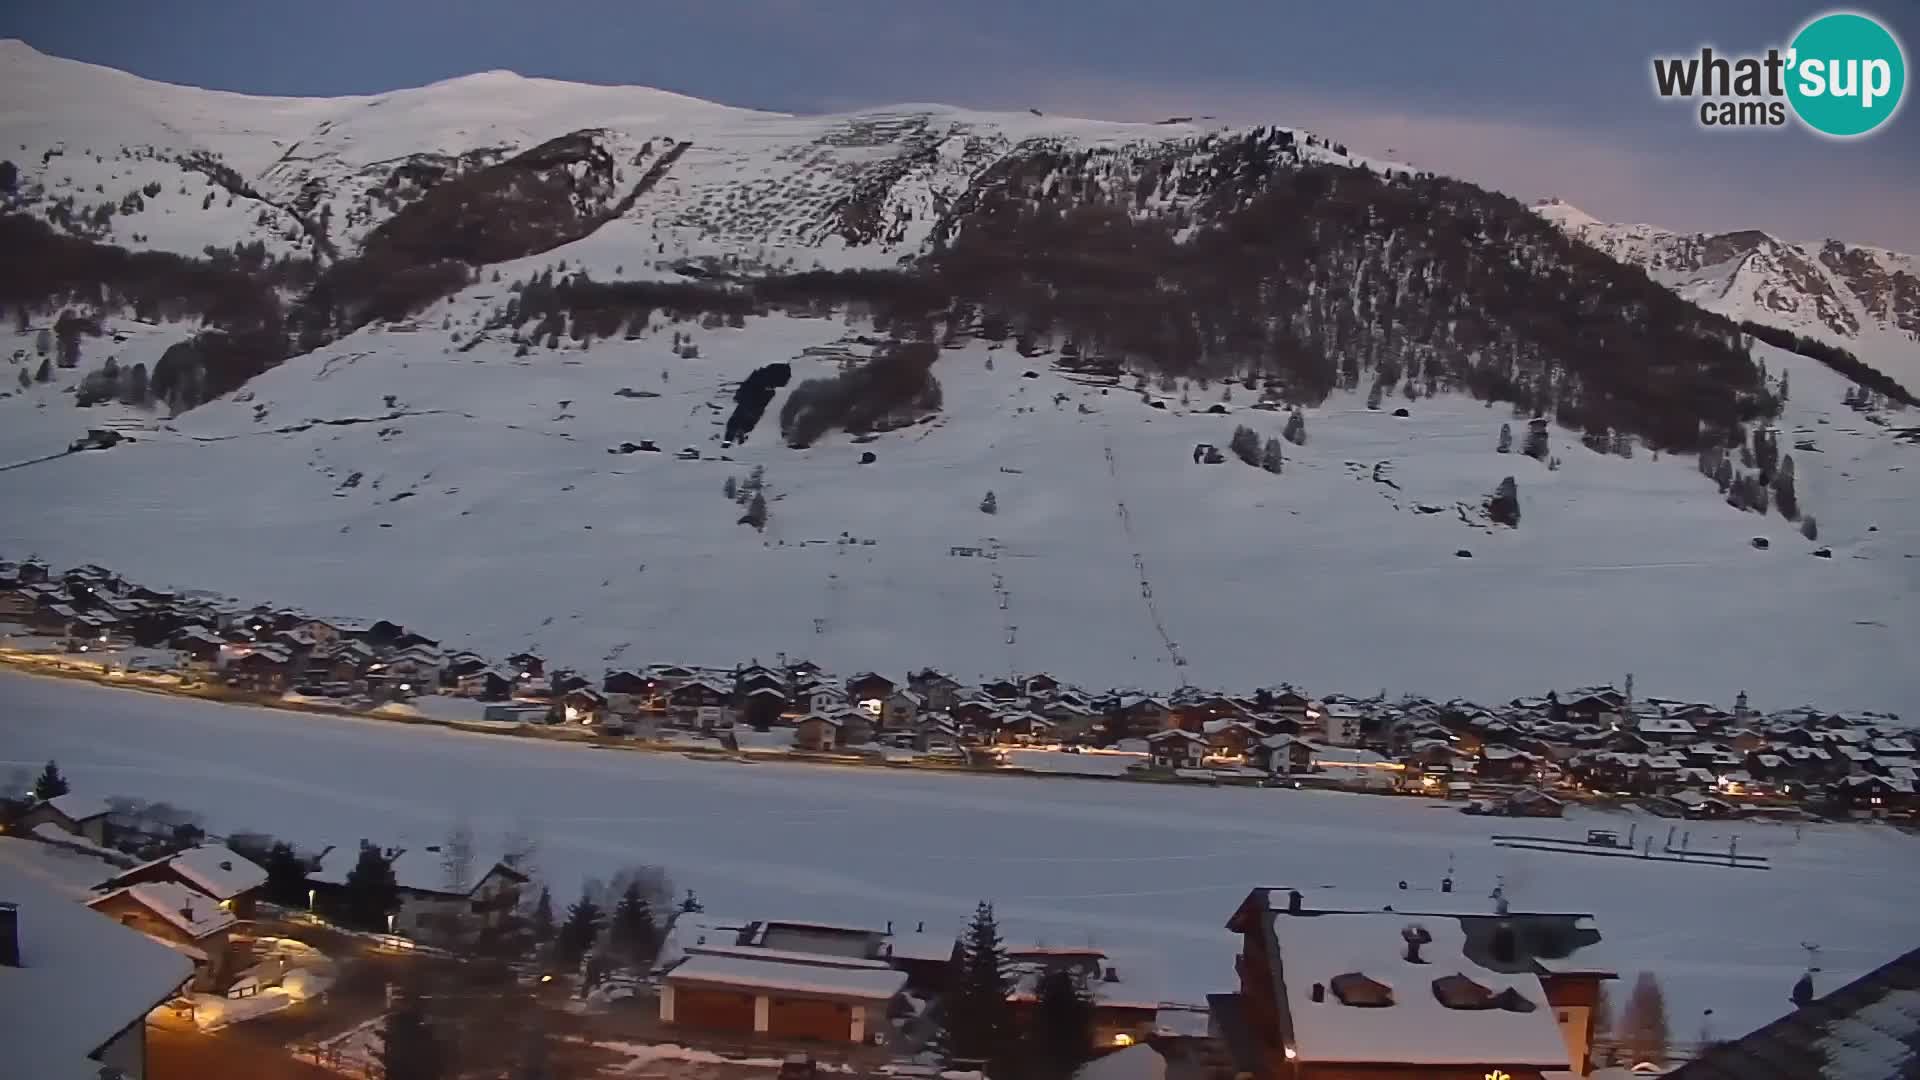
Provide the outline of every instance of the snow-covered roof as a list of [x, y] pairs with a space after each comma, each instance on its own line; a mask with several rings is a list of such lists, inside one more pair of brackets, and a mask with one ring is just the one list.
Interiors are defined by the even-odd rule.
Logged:
[[216, 900], [230, 899], [266, 884], [268, 874], [263, 868], [219, 844], [206, 844], [154, 860], [118, 876], [124, 878], [156, 866], [166, 865], [195, 888]]
[[191, 938], [197, 940], [231, 926], [236, 920], [232, 914], [220, 908], [212, 898], [184, 885], [172, 882], [146, 882], [117, 889], [91, 901], [90, 906], [98, 907], [120, 898], [135, 902]]
[[758, 989], [804, 995], [883, 1002], [897, 995], [906, 983], [906, 974], [888, 967], [850, 966], [834, 962], [835, 958], [822, 956], [812, 962], [695, 952], [666, 975], [670, 983], [698, 983]]
[[1686, 720], [1676, 716], [1644, 715], [1638, 718], [1637, 729], [1644, 733], [1667, 734], [1694, 734], [1697, 730], [1693, 724]]
[[[408, 891], [447, 894], [452, 893], [447, 854], [441, 842], [406, 846], [391, 860], [397, 886]], [[337, 845], [324, 853], [317, 868], [309, 876], [310, 880], [323, 884], [343, 885], [360, 858], [359, 844]], [[466, 889], [460, 891], [468, 894], [496, 870], [512, 872], [504, 863], [505, 852], [476, 847], [465, 861]]]
[[891, 956], [896, 959], [929, 962], [942, 962], [952, 958], [958, 935], [951, 933], [937, 933], [917, 931], [893, 935], [887, 941]]
[[74, 822], [80, 823], [111, 813], [111, 807], [105, 801], [95, 797], [70, 792], [46, 801], [42, 804], [50, 807]]
[[0, 1013], [8, 1028], [31, 1036], [8, 1039], [5, 1054], [8, 1074], [36, 1080], [94, 1080], [101, 1066], [89, 1057], [129, 1025], [141, 1021], [147, 1012], [170, 997], [194, 973], [191, 961], [138, 932], [122, 926], [8, 862], [0, 860], [0, 899], [16, 905], [21, 966], [0, 966]]
[[1182, 729], [1174, 728], [1148, 735], [1146, 741], [1151, 744], [1164, 742], [1176, 739], [1198, 742], [1205, 742], [1204, 737]]
[[[1296, 1048], [1300, 1062], [1381, 1062], [1435, 1064], [1478, 1064], [1493, 1061], [1519, 1066], [1566, 1068], [1567, 1048], [1537, 975], [1505, 974], [1483, 967], [1465, 955], [1466, 933], [1458, 921], [1443, 918], [1413, 919], [1399, 913], [1275, 918], [1274, 927]], [[1511, 989], [1533, 1007], [1528, 1011], [1452, 1008], [1441, 1002], [1433, 985], [1437, 978], [1464, 976], [1495, 995]], [[1343, 1003], [1330, 985], [1337, 976], [1360, 974], [1390, 989], [1393, 1003], [1384, 1007], [1361, 1007]], [[1402, 932], [1415, 922], [1433, 938], [1422, 949], [1423, 964], [1408, 962]], [[1314, 1001], [1313, 986], [1322, 986], [1322, 1000]]]

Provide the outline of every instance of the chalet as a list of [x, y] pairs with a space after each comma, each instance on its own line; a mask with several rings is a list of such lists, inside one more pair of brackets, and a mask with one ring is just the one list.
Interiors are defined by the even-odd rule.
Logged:
[[1223, 757], [1243, 758], [1262, 740], [1261, 732], [1249, 722], [1236, 719], [1218, 719], [1207, 722], [1202, 732], [1213, 754]]
[[1053, 721], [1039, 714], [1027, 710], [1003, 715], [994, 734], [994, 742], [998, 744], [1026, 744], [1050, 741], [1054, 726]]
[[193, 989], [202, 992], [218, 992], [224, 990], [234, 970], [230, 931], [237, 919], [213, 899], [191, 887], [174, 882], [158, 881], [119, 887], [88, 902], [88, 906], [118, 922], [162, 942], [187, 955], [194, 961]]
[[1366, 713], [1359, 705], [1347, 702], [1332, 702], [1322, 705], [1320, 718], [1325, 743], [1336, 746], [1356, 746], [1362, 741]]
[[1312, 749], [1313, 772], [1325, 774], [1325, 779], [1344, 786], [1386, 790], [1398, 787], [1405, 771], [1404, 766], [1372, 751], [1357, 748], [1314, 745]]
[[139, 884], [166, 882], [184, 886], [205, 895], [225, 910], [240, 918], [251, 918], [256, 900], [265, 888], [268, 876], [264, 869], [221, 844], [204, 844], [159, 858], [125, 871], [103, 882], [100, 887], [116, 889]]
[[0, 1002], [4, 1002], [4, 1029], [16, 1033], [5, 1041], [5, 1075], [22, 1078], [122, 1076], [134, 1080], [147, 1075], [147, 1016], [181, 991], [194, 976], [194, 963], [187, 955], [93, 910], [8, 860], [0, 860]]
[[765, 731], [780, 723], [789, 703], [784, 690], [776, 687], [760, 686], [746, 692], [742, 706], [742, 715], [745, 722], [756, 730]]
[[1506, 746], [1484, 745], [1481, 749], [1475, 772], [1485, 780], [1500, 782], [1520, 782], [1530, 777], [1536, 769], [1537, 760], [1532, 754]]
[[890, 934], [886, 939], [882, 953], [891, 965], [907, 976], [906, 989], [931, 998], [944, 993], [950, 986], [962, 955], [960, 942], [956, 934], [927, 932], [923, 921], [913, 931]]
[[667, 695], [668, 707], [674, 723], [684, 727], [699, 727], [708, 730], [720, 725], [721, 713], [731, 705], [733, 696], [730, 688], [713, 679], [692, 678], [674, 687]]
[[1800, 1080], [1804, 1077], [1905, 1077], [1914, 1074], [1915, 1046], [1920, 1044], [1920, 1012], [1911, 1005], [1920, 992], [1920, 949], [1913, 950], [1819, 998], [1809, 973], [1788, 994], [1796, 1007], [1788, 1014], [1739, 1039], [1705, 1045], [1692, 1060], [1666, 1074], [1667, 1080]]
[[788, 688], [788, 681], [779, 673], [759, 665], [752, 665], [735, 674], [735, 691], [737, 695], [744, 695], [759, 689], [773, 689], [779, 691], [784, 697]]
[[1585, 913], [1521, 913], [1491, 910], [1490, 902], [1448, 893], [1399, 892], [1372, 899], [1344, 897], [1331, 890], [1255, 890], [1234, 914], [1227, 927], [1241, 935], [1240, 992], [1215, 1011], [1240, 1071], [1291, 1080], [1325, 1080], [1385, 1076], [1447, 1080], [1493, 1076], [1532, 1080], [1583, 1072], [1593, 1034], [1592, 1014], [1602, 983], [1614, 973], [1581, 962], [1577, 952], [1600, 939]]
[[806, 698], [808, 710], [815, 713], [825, 714], [843, 709], [849, 705], [845, 692], [830, 686], [816, 685], [808, 693]]
[[799, 749], [815, 752], [829, 751], [845, 744], [842, 733], [845, 721], [845, 713], [840, 711], [830, 712], [810, 712], [801, 718], [795, 726], [794, 745]]
[[185, 626], [167, 640], [167, 648], [178, 652], [183, 665], [192, 671], [213, 671], [221, 659], [221, 647], [227, 644], [214, 632], [202, 626]]
[[659, 1019], [664, 1025], [748, 1036], [862, 1044], [883, 1040], [889, 1028], [887, 1017], [909, 977], [884, 959], [805, 948], [713, 944], [691, 946], [683, 960], [665, 973], [659, 995]]
[[1719, 736], [1730, 748], [1741, 753], [1753, 751], [1765, 744], [1766, 740], [1757, 732], [1745, 727], [1728, 731]]
[[296, 622], [291, 629], [295, 632], [303, 633], [309, 640], [319, 643], [330, 643], [341, 638], [341, 631], [337, 626], [326, 620], [307, 617]]
[[1508, 815], [1519, 817], [1563, 817], [1565, 813], [1565, 802], [1536, 788], [1528, 787], [1512, 794], [1505, 801], [1505, 810]]
[[849, 701], [858, 704], [863, 704], [870, 701], [878, 703], [868, 711], [877, 718], [881, 712], [880, 707], [893, 692], [895, 685], [892, 680], [873, 672], [863, 672], [849, 679], [846, 684], [846, 691]]
[[488, 660], [474, 653], [462, 651], [448, 656], [442, 669], [441, 685], [447, 689], [454, 689], [461, 678], [479, 673], [492, 667]]
[[1026, 696], [1035, 697], [1048, 697], [1058, 692], [1062, 687], [1062, 682], [1048, 674], [1041, 673], [1028, 676], [1023, 680], [1023, 691]]
[[1609, 688], [1574, 695], [1562, 704], [1567, 720], [1577, 723], [1609, 726], [1622, 722], [1626, 702], [1623, 696]]
[[507, 657], [506, 663], [513, 671], [518, 681], [529, 682], [545, 679], [546, 669], [545, 659], [529, 652], [518, 652]]
[[1865, 775], [1849, 777], [1831, 786], [1827, 792], [1829, 805], [1847, 816], [1858, 818], [1887, 818], [1908, 805], [1915, 795], [1912, 787], [1884, 777]]
[[903, 688], [894, 691], [885, 701], [881, 716], [883, 728], [887, 730], [905, 730], [910, 729], [919, 713], [925, 706], [925, 700], [919, 693]]
[[1696, 820], [1718, 820], [1736, 817], [1739, 813], [1737, 806], [1729, 801], [1694, 790], [1689, 789], [1672, 793], [1668, 798], [1681, 812], [1684, 818]]
[[1154, 1033], [1159, 1010], [1160, 987], [1144, 970], [1121, 964], [1096, 947], [1012, 945], [1007, 948], [1007, 961], [1015, 979], [1009, 997], [1017, 1023], [1030, 1024], [1037, 1004], [1040, 981], [1049, 973], [1065, 971], [1075, 975], [1092, 995], [1093, 1015], [1092, 1047], [1106, 1048], [1144, 1042]]
[[[398, 891], [398, 905], [388, 918], [389, 932], [432, 941], [466, 928], [493, 929], [507, 924], [516, 910], [528, 876], [514, 866], [508, 856], [491, 851], [471, 850], [456, 858], [439, 843], [383, 851], [393, 871]], [[333, 847], [323, 852], [315, 869], [307, 876], [310, 884], [330, 900], [339, 899], [367, 841], [358, 845]]]
[[359, 682], [376, 663], [372, 649], [360, 641], [344, 640], [317, 649], [307, 658], [304, 669], [305, 676], [309, 681], [351, 683]]
[[958, 702], [951, 712], [955, 721], [962, 725], [979, 730], [990, 730], [999, 707], [995, 702], [975, 699]]
[[936, 710], [950, 710], [956, 704], [960, 683], [945, 673], [931, 668], [926, 668], [909, 676], [908, 683], [910, 689], [924, 697], [928, 708]]
[[1307, 721], [1311, 703], [1305, 696], [1291, 689], [1283, 688], [1279, 693], [1264, 692], [1256, 696], [1256, 703], [1261, 711], [1279, 717], [1290, 718], [1303, 724]]
[[43, 825], [50, 825], [65, 833], [82, 839], [96, 846], [105, 846], [111, 834], [111, 808], [104, 801], [73, 793], [68, 793], [51, 799], [34, 803], [16, 818], [12, 827], [13, 831], [20, 834], [32, 833]]
[[960, 730], [945, 714], [937, 713], [923, 714], [914, 735], [913, 748], [923, 753], [954, 755], [961, 753], [962, 740]]
[[1268, 735], [1250, 749], [1250, 758], [1256, 767], [1263, 768], [1272, 775], [1284, 775], [1311, 771], [1314, 747], [1311, 742], [1291, 734]]
[[1094, 726], [1098, 720], [1098, 715], [1084, 703], [1068, 695], [1060, 695], [1047, 702], [1037, 710], [1054, 723], [1055, 735], [1063, 740], [1081, 740], [1093, 734]]
[[1642, 738], [1652, 743], [1663, 745], [1691, 742], [1699, 735], [1693, 722], [1681, 717], [1670, 715], [1641, 715], [1636, 718], [1635, 730]]
[[999, 702], [1010, 702], [1019, 700], [1023, 695], [1021, 685], [1009, 679], [996, 679], [981, 684], [979, 689], [986, 697]]
[[1167, 729], [1172, 725], [1172, 715], [1167, 703], [1153, 697], [1135, 695], [1121, 698], [1109, 715], [1109, 732], [1116, 738], [1144, 737]]
[[295, 669], [294, 661], [285, 648], [273, 645], [259, 645], [248, 647], [222, 664], [221, 673], [228, 686], [255, 692], [270, 693], [284, 692], [290, 686]]
[[1208, 750], [1206, 737], [1177, 728], [1156, 732], [1146, 738], [1149, 749], [1149, 763], [1153, 768], [1171, 770], [1201, 767]]
[[559, 701], [564, 722], [585, 725], [598, 725], [609, 721], [610, 715], [606, 696], [589, 687], [579, 687], [565, 692]]
[[457, 695], [487, 702], [504, 702], [512, 695], [513, 681], [507, 673], [490, 667], [458, 677], [453, 688]]

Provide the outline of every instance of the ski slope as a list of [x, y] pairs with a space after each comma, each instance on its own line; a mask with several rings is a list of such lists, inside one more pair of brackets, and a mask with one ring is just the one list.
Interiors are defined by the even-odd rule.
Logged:
[[[441, 322], [466, 330], [501, 297], [481, 284], [413, 326], [370, 329], [267, 373], [239, 393], [138, 433], [133, 444], [0, 470], [0, 504], [27, 509], [0, 517], [0, 553], [109, 565], [139, 580], [355, 618], [389, 618], [497, 657], [527, 647], [594, 674], [611, 663], [769, 661], [782, 652], [846, 671], [938, 665], [964, 677], [1042, 670], [1092, 686], [1263, 685], [1286, 679], [1317, 689], [1499, 699], [1633, 673], [1649, 690], [1722, 702], [1746, 688], [1758, 705], [1912, 710], [1920, 543], [1914, 484], [1920, 449], [1839, 404], [1846, 385], [1820, 365], [1762, 346], [1770, 371], [1792, 378], [1781, 447], [1809, 438], [1818, 450], [1796, 452], [1801, 504], [1818, 518], [1833, 559], [1816, 559], [1792, 522], [1732, 511], [1688, 460], [1600, 456], [1556, 429], [1557, 470], [1493, 448], [1508, 413], [1459, 396], [1388, 400], [1379, 412], [1344, 394], [1307, 413], [1307, 445], [1287, 445], [1283, 474], [1192, 461], [1197, 442], [1225, 447], [1235, 424], [1278, 435], [1286, 414], [1251, 408], [1252, 391], [1194, 384], [1152, 408], [1129, 386], [1097, 388], [983, 342], [944, 351], [933, 369], [946, 399], [940, 414], [858, 445], [839, 432], [802, 451], [781, 445], [776, 420], [791, 385], [838, 369], [808, 349], [864, 353], [842, 321], [773, 316], [734, 329], [658, 323], [643, 336], [515, 356], [505, 340], [458, 351]], [[73, 410], [57, 380], [0, 402], [0, 456], [30, 462], [126, 407]], [[794, 377], [744, 446], [720, 446], [733, 386], [759, 364], [791, 359]], [[756, 534], [721, 489], [764, 467], [772, 522]], [[1517, 477], [1523, 516], [1517, 531], [1486, 526], [1479, 506], [1505, 475]], [[169, 336], [137, 326], [118, 362], [153, 361]], [[689, 334], [700, 356], [675, 355], [673, 333]], [[662, 453], [608, 453], [644, 438]], [[978, 510], [990, 489], [1000, 512]]]
[[[1459, 898], [1480, 899], [1502, 884], [1516, 908], [1592, 911], [1604, 938], [1593, 954], [1630, 980], [1643, 969], [1660, 976], [1676, 1040], [1694, 1040], [1706, 1008], [1716, 1037], [1734, 1037], [1780, 1015], [1815, 943], [1823, 992], [1899, 954], [1920, 934], [1920, 915], [1909, 899], [1920, 882], [1915, 839], [1883, 826], [1683, 823], [1574, 809], [1563, 822], [1473, 818], [1429, 800], [1272, 789], [1217, 788], [722, 762], [582, 748], [395, 724], [234, 707], [0, 672], [0, 774], [56, 759], [78, 792], [162, 800], [203, 813], [209, 831], [262, 830], [310, 847], [370, 840], [402, 847], [442, 842], [455, 821], [466, 820], [484, 846], [515, 830], [535, 837], [537, 870], [563, 904], [581, 882], [639, 862], [664, 866], [679, 889], [693, 888], [711, 913], [749, 919], [796, 918], [955, 933], [978, 900], [992, 900], [1010, 940], [1054, 944], [1096, 942], [1133, 981], [1156, 978], [1162, 1000], [1192, 1002], [1234, 987], [1234, 939], [1222, 926], [1251, 886], [1324, 886], [1389, 897], [1400, 881], [1430, 891], [1451, 871]], [[1586, 827], [1630, 828], [1663, 840], [1670, 825], [1689, 831], [1690, 845], [1770, 857], [1770, 872], [1579, 857], [1492, 847], [1491, 832], [1583, 837]]]

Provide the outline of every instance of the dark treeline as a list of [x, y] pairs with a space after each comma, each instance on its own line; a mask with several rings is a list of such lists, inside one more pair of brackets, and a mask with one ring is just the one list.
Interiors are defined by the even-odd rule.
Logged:
[[1766, 343], [1816, 360], [1844, 375], [1859, 385], [1908, 405], [1920, 405], [1920, 399], [1895, 380], [1862, 362], [1850, 351], [1786, 330], [1766, 326], [1750, 321], [1744, 321], [1739, 325], [1743, 331]]
[[803, 380], [788, 396], [779, 416], [782, 436], [791, 447], [807, 447], [830, 429], [860, 434], [903, 425], [942, 406], [942, 391], [931, 370], [940, 350], [929, 341], [893, 342], [881, 348], [871, 360], [832, 377]]

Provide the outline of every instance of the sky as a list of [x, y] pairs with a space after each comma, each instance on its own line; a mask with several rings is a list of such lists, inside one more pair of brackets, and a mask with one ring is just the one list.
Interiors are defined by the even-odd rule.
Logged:
[[[0, 37], [18, 37], [45, 52], [124, 69], [149, 78], [251, 93], [318, 95], [381, 92], [489, 69], [590, 82], [649, 85], [736, 105], [802, 113], [921, 101], [1144, 121], [1179, 115], [1309, 127], [1359, 150], [1473, 180], [1527, 200], [1556, 195], [1601, 218], [1704, 231], [1759, 227], [1798, 242], [1832, 237], [1920, 253], [1920, 109], [1911, 104], [1872, 137], [1838, 143], [1799, 129], [1704, 131], [1687, 103], [1659, 100], [1652, 92], [1651, 57], [1784, 46], [1801, 23], [1829, 7], [1778, 0], [1607, 0], [1576, 5], [1539, 0], [1343, 0], [1330, 6], [1273, 0], [1199, 0], [1187, 5], [1139, 0], [585, 0], [299, 0], [6, 0], [0, 3]], [[1920, 44], [1920, 2], [1881, 0], [1856, 7], [1892, 27], [1912, 60]]]

